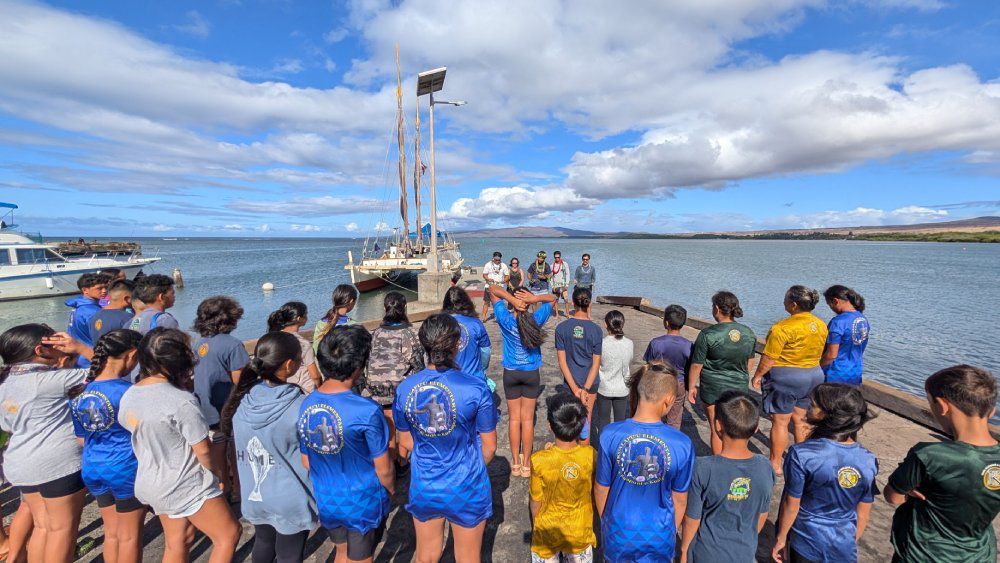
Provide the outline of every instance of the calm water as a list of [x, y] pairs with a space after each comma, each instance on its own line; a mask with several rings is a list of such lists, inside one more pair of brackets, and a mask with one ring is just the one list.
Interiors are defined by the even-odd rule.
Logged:
[[[717, 289], [729, 289], [739, 295], [746, 315], [743, 321], [763, 338], [771, 324], [785, 316], [781, 300], [787, 286], [798, 283], [821, 289], [838, 282], [853, 287], [865, 296], [873, 332], [866, 356], [866, 377], [920, 393], [923, 379], [936, 369], [957, 363], [971, 363], [1000, 374], [1000, 350], [993, 328], [993, 307], [1000, 303], [1000, 245], [818, 241], [800, 241], [511, 239], [491, 241], [465, 239], [461, 248], [468, 264], [482, 266], [496, 249], [503, 252], [505, 261], [516, 255], [526, 266], [538, 249], [560, 250], [574, 269], [582, 252], [589, 252], [598, 272], [598, 294], [647, 296], [658, 307], [673, 303], [684, 305], [692, 316], [710, 318], [710, 296]], [[163, 258], [146, 273], [169, 273], [176, 267], [182, 270], [186, 283], [172, 312], [184, 326], [191, 324], [198, 302], [211, 295], [228, 294], [238, 299], [247, 313], [235, 334], [243, 339], [259, 336], [265, 329], [267, 314], [288, 300], [305, 301], [314, 320], [329, 307], [330, 293], [335, 285], [348, 282], [346, 251], [360, 248], [359, 242], [339, 240], [245, 240], [196, 239], [176, 241], [144, 240], [145, 253]], [[0, 331], [24, 322], [46, 322], [57, 328], [66, 324], [65, 297], [0, 304]], [[361, 320], [381, 316], [380, 297], [369, 293], [352, 315]], [[277, 286], [269, 295], [259, 289], [268, 280]], [[816, 312], [826, 320], [833, 316], [824, 304]]]

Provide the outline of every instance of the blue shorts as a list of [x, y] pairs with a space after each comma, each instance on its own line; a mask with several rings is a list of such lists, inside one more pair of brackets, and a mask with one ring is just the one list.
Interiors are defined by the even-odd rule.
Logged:
[[115, 499], [129, 499], [135, 497], [135, 481], [137, 466], [132, 464], [119, 468], [114, 467], [109, 464], [105, 465], [84, 464], [81, 472], [83, 481], [89, 491], [95, 497], [109, 493], [113, 495]]
[[801, 409], [808, 409], [810, 405], [810, 400], [809, 396], [813, 388], [824, 382], [825, 377], [821, 367], [817, 366], [813, 368], [774, 367], [764, 377], [762, 383], [763, 407], [765, 414], [790, 414], [796, 406]]

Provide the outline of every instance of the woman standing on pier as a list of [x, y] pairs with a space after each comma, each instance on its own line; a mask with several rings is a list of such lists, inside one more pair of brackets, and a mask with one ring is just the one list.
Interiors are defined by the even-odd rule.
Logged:
[[[503, 386], [509, 412], [509, 436], [511, 447], [511, 474], [529, 478], [531, 473], [530, 458], [533, 446], [535, 405], [540, 392], [540, 372], [542, 357], [540, 347], [547, 336], [542, 327], [552, 314], [552, 304], [557, 297], [549, 291], [537, 296], [526, 290], [519, 291], [515, 296], [495, 286], [490, 293], [494, 309], [494, 314], [503, 338]], [[542, 303], [534, 313], [528, 312], [528, 306], [535, 303]], [[508, 302], [514, 307], [514, 315], [507, 309]]]
[[515, 257], [511, 259], [509, 268], [510, 274], [509, 280], [507, 286], [507, 288], [510, 293], [514, 293], [524, 287], [524, 271], [519, 268], [519, 259]]
[[836, 315], [829, 323], [827, 343], [820, 364], [826, 376], [826, 382], [838, 382], [856, 386], [860, 386], [862, 382], [863, 362], [863, 354], [868, 343], [870, 326], [863, 312], [865, 308], [864, 298], [852, 289], [841, 285], [833, 285], [824, 292], [824, 297], [828, 305]]
[[294, 375], [288, 378], [288, 382], [300, 387], [305, 394], [310, 393], [321, 384], [321, 378], [311, 343], [300, 334], [300, 330], [308, 321], [308, 308], [303, 302], [291, 301], [284, 304], [277, 310], [271, 313], [268, 318], [268, 332], [285, 332], [293, 335], [299, 343], [301, 348], [301, 360], [299, 369]]
[[[688, 400], [693, 406], [700, 395], [703, 410], [707, 413], [709, 429], [714, 429], [715, 413], [714, 402], [727, 390], [747, 391], [750, 368], [755, 351], [756, 336], [751, 329], [734, 320], [744, 315], [736, 294], [726, 291], [718, 291], [712, 298], [712, 314], [717, 323], [702, 330], [696, 339], [692, 350], [690, 370], [688, 374]], [[714, 431], [710, 431], [713, 455], [722, 451], [722, 440]]]
[[788, 288], [784, 298], [784, 307], [789, 316], [773, 325], [768, 335], [764, 351], [752, 380], [752, 386], [756, 389], [762, 389], [764, 412], [770, 416], [772, 424], [770, 435], [770, 460], [777, 474], [782, 474], [782, 457], [788, 444], [788, 423], [793, 422], [795, 444], [804, 441], [809, 431], [809, 426], [805, 419], [810, 403], [809, 395], [812, 389], [824, 381], [824, 374], [819, 364], [827, 338], [826, 324], [812, 313], [819, 300], [819, 292], [798, 284]]

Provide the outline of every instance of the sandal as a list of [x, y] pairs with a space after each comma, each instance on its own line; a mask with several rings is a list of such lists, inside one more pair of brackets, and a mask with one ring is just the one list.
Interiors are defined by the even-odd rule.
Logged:
[[520, 464], [521, 456], [518, 456], [518, 463], [511, 463], [511, 475], [516, 476], [520, 475], [522, 465]]

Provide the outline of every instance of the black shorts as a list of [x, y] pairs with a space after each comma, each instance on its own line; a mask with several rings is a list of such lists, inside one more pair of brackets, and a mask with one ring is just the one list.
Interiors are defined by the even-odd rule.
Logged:
[[326, 529], [331, 541], [335, 544], [347, 544], [347, 559], [358, 561], [373, 557], [375, 549], [381, 539], [382, 531], [382, 527], [370, 530], [364, 534], [343, 527], [331, 528]]
[[81, 470], [76, 472], [48, 482], [37, 485], [29, 486], [20, 486], [19, 489], [22, 494], [29, 494], [38, 493], [44, 498], [58, 498], [68, 496], [76, 493], [84, 489], [85, 485], [81, 476]]
[[540, 393], [540, 375], [537, 369], [529, 371], [513, 370], [509, 370], [504, 368], [502, 380], [506, 400], [512, 400], [522, 398], [537, 399]]
[[134, 497], [123, 499], [118, 499], [109, 491], [94, 497], [97, 503], [99, 508], [106, 508], [114, 505], [117, 513], [126, 513], [145, 508], [144, 504]]

